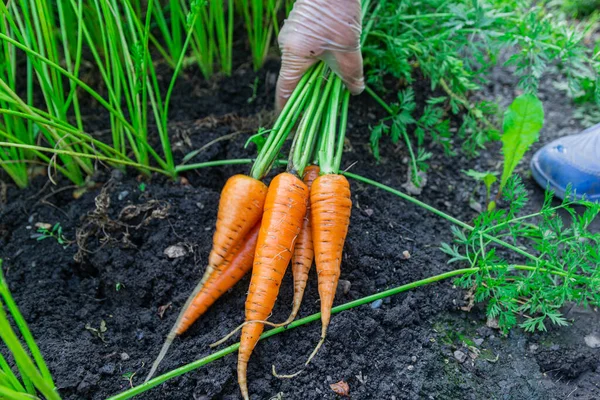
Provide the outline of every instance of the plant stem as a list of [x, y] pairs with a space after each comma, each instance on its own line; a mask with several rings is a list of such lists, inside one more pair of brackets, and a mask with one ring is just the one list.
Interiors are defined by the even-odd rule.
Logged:
[[339, 174], [339, 169], [341, 164], [341, 160], [343, 153], [345, 141], [345, 135], [347, 127], [348, 114], [350, 93], [346, 88], [342, 88], [342, 96], [341, 113], [339, 125], [338, 142], [336, 151], [335, 155], [334, 164], [335, 172]]
[[8, 309], [21, 333], [33, 357], [42, 376], [46, 381], [54, 386], [54, 382], [40, 351], [31, 333], [9, 290], [8, 285], [4, 277], [2, 269], [2, 260], [0, 260], [0, 295], [4, 300]]
[[160, 173], [168, 176], [172, 176], [168, 170], [144, 165], [131, 161], [113, 158], [97, 154], [78, 153], [73, 151], [63, 150], [39, 146], [5, 142], [0, 142], [0, 147], [11, 147], [27, 149], [56, 154], [61, 154], [90, 159], [134, 167], [142, 171], [150, 171]]
[[[344, 172], [343, 174], [351, 178], [387, 191], [431, 212], [461, 227], [470, 231], [474, 230], [475, 228], [437, 209], [410, 196], [404, 193], [375, 181], [349, 172]], [[482, 235], [487, 239], [507, 248], [535, 262], [540, 262], [540, 259], [519, 248], [488, 234]]]
[[261, 179], [267, 174], [278, 155], [281, 147], [295, 124], [309, 96], [308, 95], [315, 84], [320, 84], [320, 81], [315, 82], [321, 75], [324, 67], [324, 63], [319, 63], [306, 73], [305, 73], [298, 85], [293, 92], [290, 98], [276, 121], [262, 150], [259, 154], [251, 170], [250, 175], [256, 179]]
[[312, 152], [319, 127], [321, 118], [326, 104], [327, 104], [333, 81], [333, 76], [329, 71], [329, 67], [324, 67], [322, 75], [322, 79], [327, 81], [322, 92], [321, 90], [321, 84], [316, 84], [314, 89], [309, 95], [310, 101], [304, 112], [304, 114], [297, 130], [290, 152], [290, 161], [288, 164], [288, 171], [295, 173], [302, 177]]
[[[239, 348], [239, 342], [230, 346], [213, 353], [203, 358], [168, 372], [140, 385], [109, 398], [106, 400], [125, 400], [144, 392], [169, 380], [206, 365], [238, 350]], [[447, 279], [466, 274], [479, 272], [480, 268], [474, 267], [454, 270], [399, 286], [385, 291], [367, 296], [332, 308], [331, 313], [334, 314], [363, 305], [413, 289]], [[320, 320], [321, 314], [316, 313], [295, 321], [286, 326], [279, 327], [269, 330], [261, 335], [260, 340], [261, 340], [315, 321]], [[542, 270], [556, 275], [567, 276], [567, 274], [550, 271], [528, 266], [518, 265], [510, 266], [518, 270], [535, 271]]]
[[201, 163], [189, 164], [179, 165], [175, 167], [175, 170], [178, 174], [182, 172], [192, 170], [205, 168], [210, 167], [222, 166], [233, 165], [241, 165], [250, 164], [255, 160], [249, 158], [247, 159], [238, 159], [222, 160], [212, 161]]
[[[320, 174], [334, 174], [339, 170], [339, 166], [335, 167], [335, 157], [336, 131], [338, 112], [340, 100], [340, 94], [342, 87], [342, 81], [337, 75], [331, 78], [334, 86], [331, 95], [329, 99], [323, 99], [324, 102], [327, 102], [327, 115], [326, 122], [323, 127], [323, 138], [319, 152], [319, 158]], [[344, 136], [345, 132], [339, 132]]]
[[[201, 359], [185, 365], [157, 377], [143, 384], [111, 397], [106, 400], [124, 400], [146, 391], [164, 382], [210, 363], [236, 351], [239, 347], [239, 342]], [[400, 286], [337, 306], [331, 309], [332, 314], [337, 313], [362, 305], [419, 287], [428, 284], [467, 273], [476, 272], [479, 268], [466, 268], [447, 272], [439, 275]], [[292, 322], [288, 325], [269, 330], [261, 335], [260, 340], [264, 339], [309, 323], [315, 321], [320, 320], [320, 312]]]

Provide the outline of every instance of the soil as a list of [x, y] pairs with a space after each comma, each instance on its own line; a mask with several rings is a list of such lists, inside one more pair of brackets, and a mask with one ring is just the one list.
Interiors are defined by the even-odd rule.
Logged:
[[[11, 290], [41, 349], [64, 399], [104, 399], [128, 388], [131, 382], [141, 383], [184, 302], [203, 271], [211, 243], [219, 191], [230, 174], [247, 171], [248, 166], [231, 166], [190, 171], [177, 183], [156, 175], [150, 179], [101, 167], [95, 186], [74, 200], [74, 188], [64, 181], [55, 187], [40, 175], [26, 191], [8, 187], [6, 204], [0, 206], [0, 255]], [[294, 380], [276, 378], [270, 373], [273, 364], [281, 374], [298, 370], [320, 337], [320, 323], [312, 323], [269, 338], [256, 347], [249, 368], [250, 391], [253, 399], [337, 399], [329, 385], [342, 380], [348, 382], [352, 399], [600, 399], [600, 350], [587, 347], [584, 337], [600, 333], [600, 314], [573, 306], [567, 313], [575, 322], [567, 328], [552, 327], [546, 334], [528, 334], [516, 328], [506, 337], [487, 326], [483, 309], [477, 306], [470, 312], [460, 311], [466, 293], [445, 281], [333, 315], [326, 343], [310, 366]], [[438, 245], [451, 240], [450, 223], [376, 188], [352, 181], [353, 209], [341, 279], [350, 283], [349, 291], [338, 290], [335, 305], [452, 269]], [[172, 109], [175, 153], [178, 158], [222, 136], [231, 135], [202, 151], [192, 162], [253, 156], [254, 148], [244, 149], [244, 143], [258, 125], [269, 125], [278, 62], [271, 62], [257, 74], [242, 65], [232, 77], [205, 82], [191, 70], [178, 86]], [[406, 148], [385, 144], [379, 165], [373, 158], [368, 147], [369, 129], [384, 114], [366, 94], [352, 100], [344, 168], [399, 189], [406, 180]], [[467, 222], [478, 214], [468, 205], [473, 183], [460, 172], [464, 169], [498, 169], [500, 161], [498, 145], [492, 145], [477, 158], [447, 157], [435, 146], [426, 188], [417, 198]], [[207, 345], [219, 339], [243, 321], [245, 296], [249, 282], [246, 277], [174, 344], [158, 372], [165, 372], [211, 353]], [[230, 355], [140, 395], [140, 399], [237, 399], [236, 356]], [[542, 94], [547, 116], [542, 142], [581, 129], [571, 117], [573, 110], [548, 81]], [[516, 94], [513, 76], [498, 69], [484, 95], [505, 105]], [[75, 262], [79, 247], [75, 242], [63, 247], [54, 239], [36, 240], [36, 223], [62, 224], [65, 239], [85, 244], [85, 250]], [[290, 277], [285, 278], [271, 321], [283, 321], [291, 308], [292, 286]], [[319, 312], [315, 272], [311, 274], [300, 316]], [[519, 167], [535, 207], [544, 195], [528, 176], [526, 159]], [[169, 246], [178, 246], [183, 256], [171, 259], [164, 254]], [[257, 91], [252, 87], [258, 76]]]

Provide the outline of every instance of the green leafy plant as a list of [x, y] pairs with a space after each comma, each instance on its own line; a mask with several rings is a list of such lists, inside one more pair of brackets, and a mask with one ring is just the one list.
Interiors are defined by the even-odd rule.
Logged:
[[[466, 175], [472, 178], [476, 181], [484, 184], [486, 191], [486, 208], [489, 210], [495, 208], [495, 202], [491, 201], [491, 190], [492, 186], [497, 180], [497, 173], [488, 171], [484, 172], [480, 172], [471, 169], [467, 171], [461, 171]], [[473, 193], [470, 197], [473, 198]], [[477, 186], [474, 191], [477, 190]]]
[[[375, 157], [379, 157], [381, 140], [388, 135], [394, 143], [403, 137], [405, 142], [412, 141], [421, 149], [427, 139], [451, 155], [459, 145], [466, 154], [474, 155], [489, 142], [500, 138], [496, 120], [499, 111], [494, 103], [477, 100], [476, 94], [488, 83], [493, 68], [500, 66], [513, 69], [519, 80], [518, 87], [528, 94], [537, 94], [541, 77], [549, 71], [562, 76], [565, 82], [564, 86], [570, 96], [575, 98], [587, 82], [597, 82], [600, 66], [599, 54], [585, 44], [585, 36], [594, 26], [592, 21], [578, 25], [565, 21], [561, 14], [549, 12], [541, 5], [532, 1], [512, 0], [459, 0], [450, 2], [439, 0], [401, 0], [397, 1], [382, 1], [379, 13], [363, 48], [368, 84], [379, 92], [398, 92], [397, 100], [388, 104], [376, 97], [391, 115], [372, 128], [371, 144]], [[412, 170], [416, 172], [416, 152], [407, 144], [412, 161]], [[417, 107], [413, 93], [420, 93], [419, 102], [425, 107]], [[507, 60], [498, 55], [510, 50]], [[590, 100], [600, 104], [600, 95]]]
[[504, 114], [502, 141], [503, 145], [502, 150], [504, 157], [503, 168], [497, 195], [495, 200], [491, 201], [491, 190], [492, 186], [497, 180], [495, 172], [487, 172], [483, 173], [471, 170], [462, 172], [478, 181], [483, 182], [486, 188], [486, 200], [487, 210], [494, 210], [496, 207], [496, 202], [500, 197], [504, 188], [509, 180], [513, 175], [515, 169], [533, 143], [539, 140], [539, 134], [544, 122], [544, 112], [542, 103], [534, 94], [523, 94], [515, 99]]
[[39, 227], [37, 231], [39, 236], [35, 239], [39, 241], [51, 238], [55, 240], [59, 244], [65, 247], [69, 245], [72, 242], [65, 238], [61, 224], [57, 223], [49, 229], [44, 226]]
[[[481, 214], [474, 222], [474, 229], [468, 232], [453, 227], [454, 245], [442, 244], [442, 250], [453, 258], [448, 262], [466, 263], [477, 270], [472, 273], [468, 273], [458, 279], [459, 285], [472, 291], [476, 302], [487, 302], [486, 311], [489, 318], [496, 319], [500, 328], [505, 332], [517, 325], [528, 331], [547, 330], [546, 324], [566, 325], [567, 321], [560, 309], [568, 302], [587, 305], [600, 305], [600, 234], [590, 231], [590, 225], [600, 211], [600, 204], [591, 202], [566, 200], [556, 206], [552, 205], [553, 194], [547, 191], [543, 207], [537, 212], [523, 215], [523, 210], [528, 201], [527, 192], [517, 175], [508, 180], [504, 190], [504, 197], [509, 208], [505, 210], [493, 210]], [[496, 238], [505, 237], [511, 239], [524, 257], [520, 261], [506, 253], [507, 247], [498, 246], [490, 237]], [[579, 214], [574, 207], [582, 207], [584, 211]], [[563, 220], [563, 214], [568, 218], [568, 223]]]
[[564, 0], [564, 1], [559, 2], [563, 4], [558, 4], [563, 8], [564, 12], [573, 17], [578, 18], [589, 16], [600, 9], [600, 0]]
[[237, 6], [241, 13], [245, 23], [254, 69], [258, 70], [263, 64], [267, 55], [272, 40], [273, 34], [277, 37], [279, 30], [277, 16], [281, 4], [281, 0], [236, 0]]
[[503, 145], [504, 162], [500, 185], [500, 192], [505, 187], [509, 179], [512, 175], [517, 165], [523, 157], [530, 146], [539, 139], [539, 134], [544, 122], [544, 112], [542, 103], [534, 94], [523, 94], [515, 99], [509, 107], [504, 116], [502, 141]]

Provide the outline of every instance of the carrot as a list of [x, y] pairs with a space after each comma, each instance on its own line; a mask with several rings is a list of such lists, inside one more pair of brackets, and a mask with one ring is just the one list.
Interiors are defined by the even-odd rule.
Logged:
[[335, 174], [327, 174], [319, 177], [313, 182], [310, 194], [310, 198], [312, 233], [318, 279], [318, 288], [321, 304], [321, 311], [322, 331], [319, 343], [308, 360], [307, 365], [314, 356], [324, 341], [331, 316], [331, 310], [339, 279], [343, 248], [348, 230], [352, 205], [349, 183], [344, 176]]
[[[266, 320], [271, 312], [278, 294], [281, 282], [291, 258], [296, 240], [301, 230], [306, 212], [309, 193], [307, 186], [298, 177], [286, 172], [278, 175], [274, 178], [269, 186], [254, 259], [251, 281], [245, 307], [246, 321], [259, 321]], [[264, 324], [259, 322], [252, 322], [243, 326], [238, 357], [238, 381], [243, 399], [249, 399], [247, 383], [247, 367], [250, 356], [264, 328]]]
[[147, 377], [145, 381], [147, 381], [152, 377], [168, 350], [174, 339], [185, 332], [199, 317], [203, 315], [214, 302], [224, 293], [231, 288], [251, 269], [260, 227], [260, 221], [254, 227], [237, 247], [234, 252], [229, 254], [221, 265], [206, 279], [200, 281], [186, 302], [181, 311]]
[[208, 265], [202, 281], [205, 281], [224, 260], [228, 253], [233, 250], [261, 218], [267, 190], [267, 186], [261, 181], [245, 175], [237, 174], [228, 179], [222, 191], [220, 199], [215, 232], [213, 238], [213, 247], [209, 256]]
[[[244, 275], [240, 271], [249, 269], [252, 263], [253, 249], [249, 241], [255, 241], [249, 233], [254, 226], [259, 227], [267, 191], [266, 185], [259, 180], [243, 175], [233, 175], [226, 183], [222, 191], [220, 199], [215, 232], [213, 238], [213, 247], [209, 256], [209, 262], [206, 270], [202, 278], [183, 307], [175, 324], [169, 333], [165, 342], [146, 379], [146, 382], [152, 377], [176, 336], [181, 334], [201, 315], [211, 306], [221, 294], [236, 283]], [[231, 285], [226, 289], [222, 289], [227, 285], [219, 280], [230, 281]], [[210, 287], [206, 284], [211, 281]]]
[[[312, 238], [310, 214], [310, 204], [308, 204], [306, 213], [300, 234], [296, 242], [292, 259], [292, 270], [294, 285], [293, 307], [290, 315], [286, 321], [277, 325], [286, 325], [292, 322], [296, 317], [300, 307], [308, 279], [308, 275], [314, 259], [314, 251]], [[319, 167], [315, 165], [309, 166], [305, 169], [303, 181], [308, 186], [309, 193], [314, 180], [318, 177], [319, 171]]]
[[176, 328], [175, 334], [178, 336], [184, 333], [199, 317], [203, 315], [216, 300], [227, 291], [233, 287], [252, 267], [260, 225], [260, 221], [252, 229], [243, 241], [239, 244], [234, 252], [229, 254], [224, 261], [221, 267], [216, 270], [204, 283], [190, 304], [185, 310]]

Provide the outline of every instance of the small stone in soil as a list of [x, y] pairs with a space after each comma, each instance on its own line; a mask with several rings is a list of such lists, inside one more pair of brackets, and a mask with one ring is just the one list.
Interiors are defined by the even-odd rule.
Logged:
[[381, 299], [377, 299], [379, 300], [375, 300], [372, 304], [371, 302], [371, 307], [372, 309], [376, 309], [380, 308], [383, 302]]
[[120, 356], [121, 360], [125, 361], [130, 359], [130, 356], [126, 353], [124, 352], [120, 354]]
[[600, 348], [600, 336], [597, 334], [591, 334], [584, 337], [585, 342], [588, 347], [593, 348]]
[[409, 260], [411, 256], [409, 252], [409, 251], [405, 250], [402, 254], [403, 258], [407, 260], [408, 258]]
[[338, 285], [338, 286], [341, 290], [343, 294], [348, 294], [350, 290], [351, 286], [351, 282], [347, 280], [344, 280], [340, 279]]
[[164, 254], [169, 258], [173, 259], [182, 257], [186, 255], [186, 250], [183, 246], [177, 245], [173, 245], [168, 247], [164, 250]]
[[115, 369], [115, 364], [113, 363], [108, 363], [101, 367], [100, 372], [102, 374], [111, 375], [114, 373]]
[[481, 345], [484, 341], [484, 339], [480, 338], [476, 339], [474, 339], [474, 343], [478, 346], [482, 346]]
[[532, 352], [536, 352], [534, 351], [538, 350], [539, 346], [536, 344], [531, 344], [529, 347], [529, 351]]
[[499, 329], [498, 320], [494, 318], [488, 317], [486, 324], [489, 328], [495, 329]]
[[125, 199], [129, 194], [129, 191], [125, 191], [127, 190], [120, 192], [118, 196], [118, 200], [121, 201]]
[[457, 351], [454, 351], [454, 356], [459, 363], [462, 363], [466, 361], [467, 357], [467, 355], [463, 352], [459, 350], [455, 350]]
[[417, 357], [416, 356], [412, 356], [411, 359], [411, 360], [413, 363], [417, 361]]

